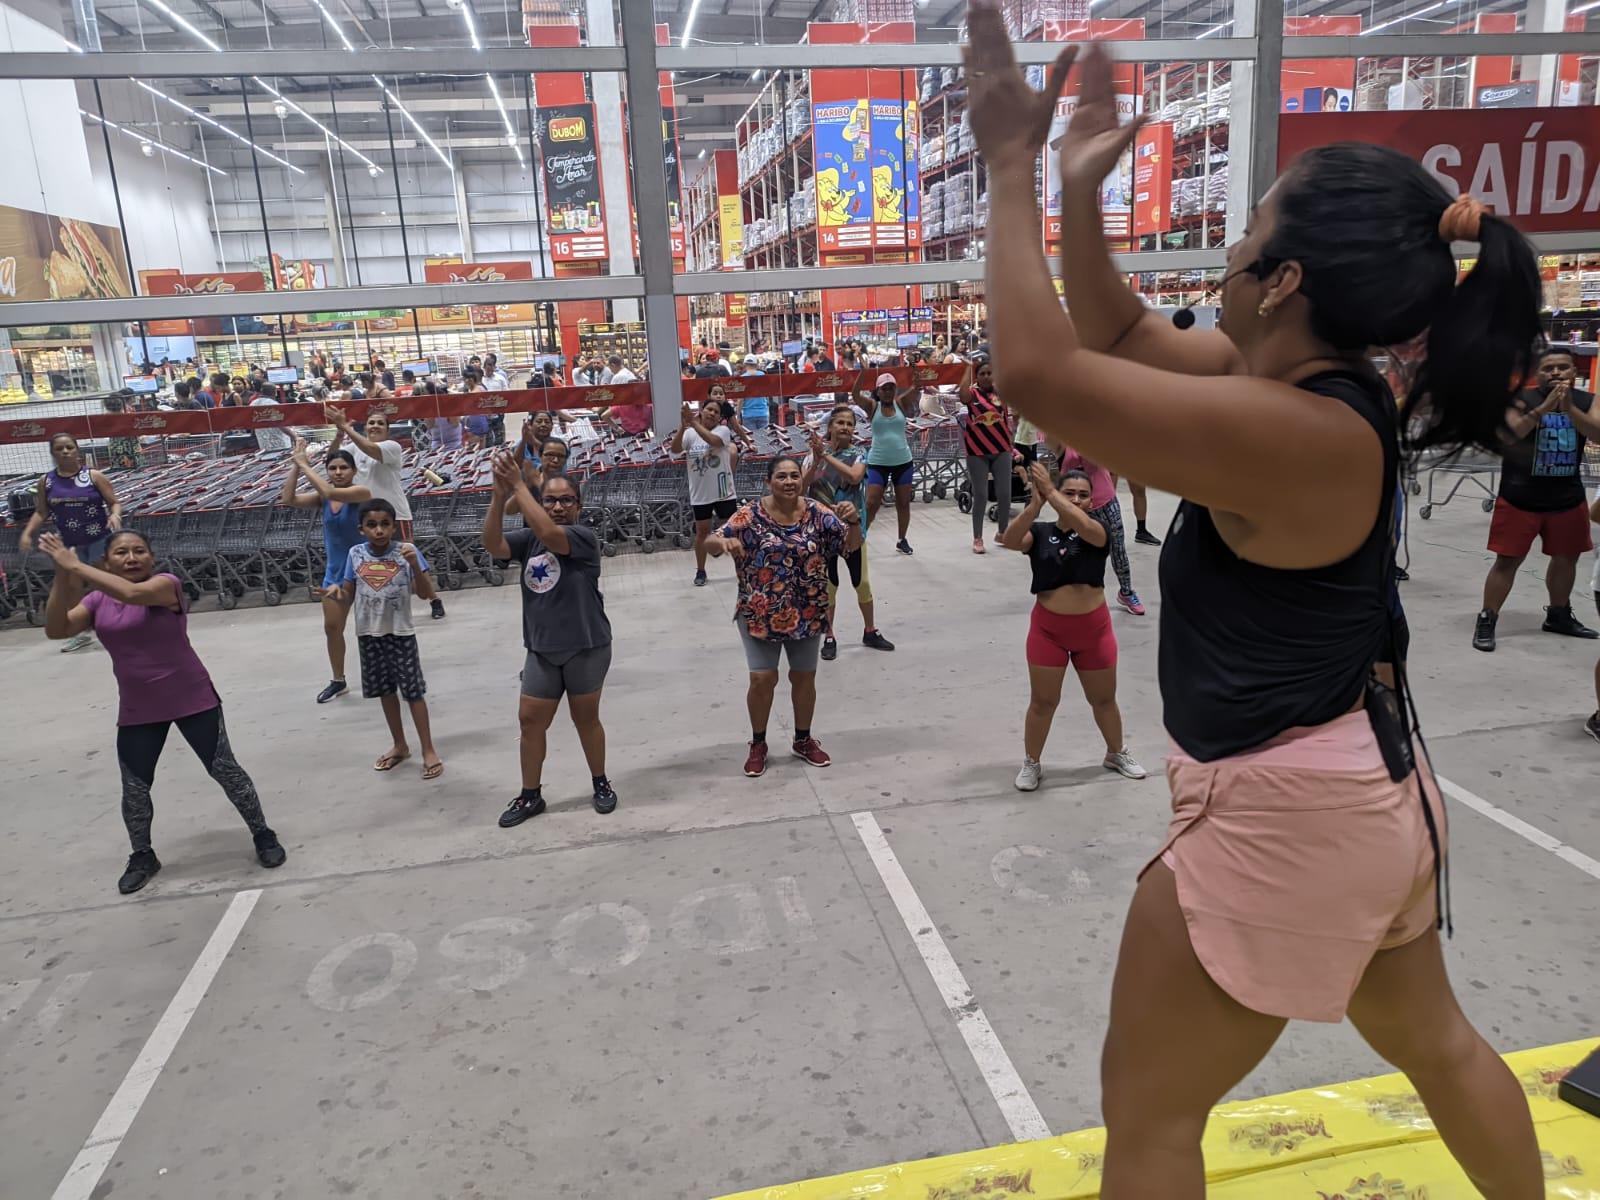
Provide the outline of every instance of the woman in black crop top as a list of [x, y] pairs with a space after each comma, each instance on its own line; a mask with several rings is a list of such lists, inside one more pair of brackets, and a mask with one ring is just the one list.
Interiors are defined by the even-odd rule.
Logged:
[[[971, 125], [990, 174], [986, 296], [1000, 388], [1035, 424], [1121, 475], [1184, 497], [1161, 552], [1160, 669], [1174, 814], [1161, 855], [1141, 875], [1122, 940], [1103, 1064], [1104, 1200], [1197, 1200], [1205, 1194], [1201, 1138], [1210, 1108], [1266, 1055], [1289, 1018], [1353, 1022], [1374, 1048], [1408, 1074], [1450, 1150], [1483, 1195], [1518, 1200], [1544, 1195], [1538, 1149], [1522, 1088], [1460, 1011], [1442, 965], [1435, 889], [1445, 834], [1432, 778], [1404, 766], [1405, 735], [1390, 738], [1392, 773], [1362, 703], [1369, 676], [1389, 641], [1390, 533], [1402, 414], [1421, 445], [1498, 447], [1505, 411], [1540, 337], [1537, 259], [1516, 229], [1469, 197], [1454, 198], [1419, 164], [1384, 146], [1344, 143], [1313, 148], [1291, 163], [1255, 209], [1219, 284], [1219, 330], [1184, 332], [1143, 307], [1108, 254], [1098, 203], [1100, 183], [1134, 141], [1136, 125], [1119, 126], [1110, 59], [1091, 50], [1059, 153], [1066, 316], [1041, 251], [1034, 168], [1076, 50], [1064, 49], [1042, 94], [1026, 85], [995, 7], [973, 3], [967, 59]], [[1424, 359], [1399, 412], [1365, 356], [1369, 347], [1404, 345], [1425, 332]], [[1458, 285], [1452, 242], [1477, 242], [1476, 266]]]
[[[1034, 496], [1023, 510], [1001, 533], [1001, 545], [1028, 554], [1032, 573], [1031, 591], [1036, 597], [1026, 647], [1031, 696], [1024, 723], [1024, 759], [1014, 784], [1020, 791], [1036, 791], [1042, 779], [1041, 756], [1059, 703], [1068, 665], [1073, 666], [1107, 748], [1101, 765], [1130, 779], [1145, 779], [1147, 772], [1131, 755], [1123, 739], [1122, 717], [1116, 699], [1117, 644], [1103, 588], [1110, 535], [1105, 525], [1090, 512], [1091, 487], [1088, 475], [1080, 470], [1065, 471], [1057, 487], [1042, 462], [1029, 467]], [[1047, 504], [1054, 520], [1038, 520]]]

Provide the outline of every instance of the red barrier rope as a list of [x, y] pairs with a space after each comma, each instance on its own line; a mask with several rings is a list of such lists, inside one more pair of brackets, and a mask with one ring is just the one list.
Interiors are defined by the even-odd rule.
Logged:
[[[79, 439], [199, 434], [328, 424], [322, 404], [297, 403], [282, 405], [48, 417], [0, 421], [0, 445], [46, 441], [62, 432]], [[506, 391], [417, 396], [335, 402], [357, 424], [376, 410], [393, 420], [646, 405], [653, 402], [649, 383], [641, 381], [617, 386], [557, 387]], [[714, 387], [722, 387], [725, 398], [733, 402], [748, 397], [792, 397], [829, 392], [849, 392], [857, 382], [865, 392], [882, 372], [894, 375], [899, 386], [933, 387], [960, 383], [967, 368], [964, 363], [874, 370], [792, 373], [682, 380], [683, 398], [702, 402]]]

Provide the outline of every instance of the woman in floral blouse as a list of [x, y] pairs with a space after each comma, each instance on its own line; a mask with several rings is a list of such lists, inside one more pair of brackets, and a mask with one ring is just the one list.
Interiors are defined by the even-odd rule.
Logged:
[[752, 735], [744, 771], [749, 778], [764, 775], [767, 758], [766, 727], [777, 685], [780, 655], [787, 654], [795, 725], [793, 753], [812, 766], [827, 767], [832, 761], [810, 732], [816, 697], [816, 673], [828, 609], [828, 562], [844, 550], [848, 525], [859, 524], [859, 512], [846, 502], [833, 511], [803, 495], [801, 466], [796, 458], [784, 454], [768, 464], [768, 494], [738, 509], [716, 537], [707, 539], [707, 550], [715, 557], [727, 552], [736, 559], [739, 596], [735, 617], [745, 649], [750, 676], [747, 699]]

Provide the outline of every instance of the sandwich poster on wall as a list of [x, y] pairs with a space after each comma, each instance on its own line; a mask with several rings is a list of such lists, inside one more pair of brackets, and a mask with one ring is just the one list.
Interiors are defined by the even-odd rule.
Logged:
[[122, 298], [132, 295], [121, 232], [114, 227], [7, 206], [0, 206], [0, 302], [21, 301]]
[[552, 258], [557, 261], [603, 260], [608, 254], [593, 106], [590, 102], [540, 107], [539, 111], [541, 126], [539, 142], [546, 187], [546, 209]]

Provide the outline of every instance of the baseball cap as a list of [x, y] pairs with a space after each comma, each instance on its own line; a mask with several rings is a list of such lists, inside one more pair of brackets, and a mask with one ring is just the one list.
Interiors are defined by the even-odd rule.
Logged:
[[897, 386], [897, 381], [894, 375], [888, 371], [880, 374], [877, 378], [874, 386], [874, 390], [887, 386]]

